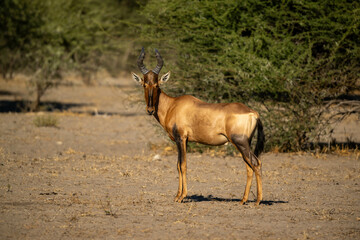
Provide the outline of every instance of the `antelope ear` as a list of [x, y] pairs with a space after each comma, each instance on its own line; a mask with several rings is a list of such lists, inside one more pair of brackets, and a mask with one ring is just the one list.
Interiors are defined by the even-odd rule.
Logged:
[[161, 84], [167, 82], [169, 80], [170, 76], [170, 70], [168, 73], [164, 74], [161, 78], [159, 83]]
[[143, 81], [138, 75], [133, 72], [131, 72], [132, 76], [132, 77], [134, 80], [136, 82], [140, 84], [144, 83], [143, 82]]

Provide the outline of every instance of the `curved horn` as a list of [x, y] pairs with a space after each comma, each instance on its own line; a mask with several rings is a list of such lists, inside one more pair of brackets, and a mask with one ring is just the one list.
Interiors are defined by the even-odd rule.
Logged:
[[157, 60], [158, 63], [155, 69], [153, 70], [152, 71], [157, 74], [159, 74], [163, 66], [163, 60], [160, 54], [157, 49], [155, 49], [155, 53]]
[[145, 57], [145, 51], [143, 46], [139, 57], [137, 61], [138, 66], [142, 74], [144, 74], [144, 75], [148, 73], [150, 71], [148, 70], [147, 70], [143, 62], [143, 61]]

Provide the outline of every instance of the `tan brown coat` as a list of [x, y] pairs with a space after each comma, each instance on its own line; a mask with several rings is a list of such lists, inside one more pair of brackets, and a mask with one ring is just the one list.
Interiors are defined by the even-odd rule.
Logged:
[[[159, 80], [158, 73], [161, 69], [162, 60], [159, 53], [156, 50], [156, 55], [158, 59], [157, 71], [148, 71], [142, 63], [145, 54], [143, 49], [138, 62], [140, 70], [144, 73], [143, 79], [132, 72], [133, 79], [142, 85], [144, 89], [147, 112], [155, 117], [170, 137], [176, 143], [178, 150], [178, 161], [177, 166], [179, 174], [179, 186], [175, 201], [182, 202], [187, 195], [187, 188], [186, 173], [187, 169], [186, 158], [186, 154], [187, 142], [197, 142], [210, 145], [220, 145], [230, 142], [241, 152], [247, 168], [247, 181], [243, 198], [241, 204], [247, 202], [253, 175], [255, 171], [257, 183], [257, 198], [256, 205], [258, 205], [262, 199], [261, 162], [258, 157], [264, 147], [264, 137], [262, 125], [258, 113], [241, 103], [223, 103], [213, 104], [204, 102], [192, 96], [188, 95], [177, 97], [170, 97], [160, 89], [160, 85], [168, 81], [170, 77], [170, 72], [166, 73]], [[250, 148], [251, 140], [258, 129], [257, 143], [254, 154]]]

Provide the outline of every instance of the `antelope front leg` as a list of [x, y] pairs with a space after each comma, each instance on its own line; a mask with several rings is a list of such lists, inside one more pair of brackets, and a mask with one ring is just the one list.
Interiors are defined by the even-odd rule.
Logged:
[[177, 195], [175, 199], [176, 202], [182, 202], [182, 201], [187, 195], [187, 188], [186, 173], [187, 169], [186, 162], [186, 140], [185, 138], [181, 138], [179, 137], [176, 141], [178, 149], [178, 161], [177, 166], [179, 174], [179, 186]]
[[[180, 197], [182, 193], [183, 186], [182, 185], [182, 175], [180, 166], [181, 162], [180, 160], [180, 156], [177, 158], [179, 158], [177, 164], [177, 168], [179, 176], [179, 183], [178, 192], [175, 198], [175, 202], [177, 202]], [[179, 155], [181, 154], [179, 153], [178, 153]]]

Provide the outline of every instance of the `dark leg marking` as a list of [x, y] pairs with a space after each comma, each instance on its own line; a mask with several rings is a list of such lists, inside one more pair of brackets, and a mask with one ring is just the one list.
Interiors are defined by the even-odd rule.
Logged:
[[176, 143], [178, 150], [178, 160], [177, 167], [179, 175], [179, 186], [177, 195], [175, 199], [176, 202], [182, 202], [182, 200], [186, 197], [187, 193], [186, 172], [186, 152], [187, 138], [184, 142], [185, 139], [181, 137], [176, 125], [175, 123], [172, 130], [174, 140]]
[[245, 160], [248, 165], [252, 168], [254, 167], [252, 166], [258, 166], [259, 164], [259, 162], [257, 158], [251, 151], [250, 144], [250, 142], [247, 136], [242, 134], [234, 134], [230, 136], [232, 141], [233, 142], [244, 157], [245, 159], [246, 158], [251, 162], [247, 162], [246, 159]]
[[255, 172], [257, 183], [257, 200], [255, 204], [255, 205], [259, 205], [262, 199], [262, 192], [261, 169], [261, 164], [257, 157], [255, 155], [251, 150], [248, 137], [246, 135], [240, 134], [235, 134], [231, 135], [231, 137], [232, 142], [237, 148], [241, 153], [248, 167], [247, 168], [247, 182], [243, 198], [241, 202], [242, 204], [246, 202], [247, 201], [250, 189], [253, 170]]
[[181, 144], [181, 137], [178, 131], [176, 124], [175, 123], [172, 129], [173, 136], [178, 149], [178, 161], [182, 162], [181, 161], [182, 155], [181, 147], [182, 149]]

